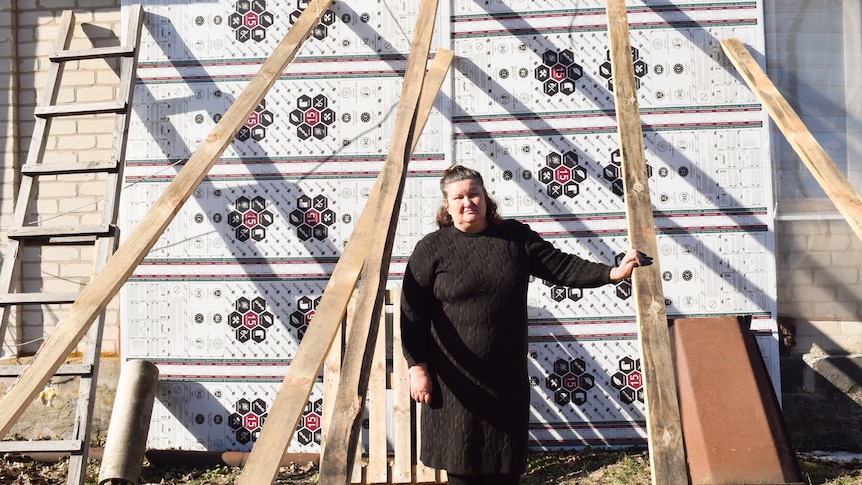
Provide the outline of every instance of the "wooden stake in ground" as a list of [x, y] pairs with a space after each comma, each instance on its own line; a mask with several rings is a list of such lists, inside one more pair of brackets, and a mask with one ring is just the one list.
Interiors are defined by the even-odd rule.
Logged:
[[49, 335], [30, 364], [0, 398], [0, 436], [4, 436], [86, 333], [91, 324], [117, 293], [221, 155], [265, 95], [296, 55], [304, 41], [319, 22], [318, 14], [325, 12], [333, 0], [310, 0], [309, 4], [258, 72], [216, 125], [203, 143], [194, 153], [148, 212], [86, 288]]
[[[401, 129], [409, 129], [408, 137], [410, 150], [402, 155], [390, 153], [355, 227], [326, 287], [315, 314], [314, 322], [304, 336], [271, 408], [260, 435], [236, 484], [255, 485], [273, 482], [277, 473], [278, 464], [292, 437], [292, 433], [284, 432], [295, 428], [338, 329], [344, 317], [348, 303], [367, 259], [368, 252], [383, 227], [389, 227], [387, 220], [393, 216], [407, 162], [427, 119], [453, 57], [453, 51], [439, 50], [421, 89], [421, 99], [411, 109], [417, 112], [413, 122], [404, 124]], [[408, 72], [412, 71], [410, 64], [414, 58], [424, 72], [429, 47], [424, 46], [424, 56], [410, 56]], [[347, 452], [342, 452], [342, 459], [347, 460]], [[370, 281], [375, 278], [372, 271]], [[407, 97], [402, 92], [402, 100]]]
[[816, 140], [800, 118], [739, 40], [734, 38], [721, 40], [721, 44], [725, 53], [754, 93], [763, 104], [772, 119], [838, 210], [842, 214], [857, 236], [862, 240], [862, 198], [838, 168], [823, 148]]
[[[646, 419], [653, 484], [687, 484], [688, 480], [676, 386], [658, 258], [654, 257], [653, 265], [636, 268], [632, 276], [645, 392]], [[631, 54], [627, 16], [624, 0], [607, 0], [607, 11], [615, 103], [620, 143], [629, 239], [630, 245], [650, 256], [656, 256], [658, 252], [644, 154], [643, 140]]]

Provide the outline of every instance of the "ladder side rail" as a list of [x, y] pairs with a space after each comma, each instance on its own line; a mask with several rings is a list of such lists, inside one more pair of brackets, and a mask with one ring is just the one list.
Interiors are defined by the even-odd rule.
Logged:
[[[99, 368], [99, 360], [107, 310], [103, 310], [85, 335], [85, 345], [83, 357], [83, 363], [91, 365], [91, 372], [80, 375], [77, 404], [76, 418], [72, 434], [72, 438], [81, 442], [81, 448], [76, 452], [71, 452], [67, 476], [67, 485], [84, 485], [89, 454], [89, 446], [92, 428], [92, 419], [96, 397]], [[100, 238], [95, 247], [93, 270], [93, 276], [103, 268], [108, 258], [116, 249], [118, 242], [117, 235]]]
[[[18, 291], [21, 287], [20, 281], [21, 259], [23, 251], [23, 243], [19, 241], [9, 240], [0, 275], [0, 292], [7, 293]], [[22, 227], [31, 211], [34, 187], [34, 177], [22, 175], [19, 187], [12, 219], [11, 227]], [[50, 127], [50, 120], [37, 118], [31, 136], [30, 145], [25, 165], [35, 164], [43, 158], [47, 142], [47, 132]], [[47, 75], [47, 84], [42, 96], [42, 104], [56, 102], [60, 87], [59, 81], [63, 71], [63, 64], [51, 63]], [[54, 45], [55, 50], [67, 50], [72, 39], [75, 16], [71, 9], [62, 13], [60, 31]], [[9, 323], [13, 312], [13, 306], [4, 306], [0, 318], [0, 336], [5, 344], [7, 340], [7, 333], [11, 331]], [[14, 347], [13, 354], [19, 355], [18, 345], [23, 332], [16, 332], [9, 340]]]
[[145, 13], [141, 4], [132, 6], [129, 16], [128, 30], [125, 42], [125, 46], [133, 49], [133, 55], [120, 59], [120, 77], [119, 81], [117, 99], [126, 105], [125, 112], [116, 116], [114, 128], [115, 137], [113, 141], [110, 156], [111, 161], [116, 162], [116, 171], [107, 174], [107, 182], [102, 224], [115, 224], [118, 218], [120, 193], [122, 185], [129, 129], [134, 98], [136, 74], [140, 49], [140, 41]]
[[[102, 213], [102, 224], [116, 227], [122, 179], [133, 100], [141, 31], [143, 26], [144, 14], [143, 7], [139, 4], [132, 7], [129, 16], [128, 31], [123, 48], [132, 51], [132, 56], [121, 57], [117, 101], [124, 104], [124, 111], [115, 115], [114, 132], [110, 157], [116, 164], [116, 170], [106, 174], [105, 197]], [[93, 415], [99, 371], [99, 361], [107, 311], [103, 309], [85, 335], [84, 362], [92, 364], [92, 372], [80, 377], [76, 419], [72, 437], [83, 442], [80, 451], [70, 456], [67, 485], [84, 485], [88, 460]], [[102, 270], [110, 256], [115, 252], [119, 242], [119, 231], [114, 229], [109, 236], [99, 238], [95, 246], [92, 278]]]

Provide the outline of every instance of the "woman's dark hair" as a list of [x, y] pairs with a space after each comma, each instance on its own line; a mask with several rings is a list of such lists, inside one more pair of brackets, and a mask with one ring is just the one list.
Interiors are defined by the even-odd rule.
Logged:
[[487, 193], [482, 176], [478, 171], [459, 165], [454, 165], [444, 170], [440, 183], [440, 187], [444, 200], [444, 204], [439, 208], [436, 219], [437, 224], [440, 228], [453, 225], [453, 220], [446, 207], [445, 202], [448, 195], [446, 190], [449, 184], [466, 180], [475, 180], [481, 188], [486, 202], [486, 218], [489, 225], [498, 225], [502, 220], [498, 213], [498, 207], [496, 203]]

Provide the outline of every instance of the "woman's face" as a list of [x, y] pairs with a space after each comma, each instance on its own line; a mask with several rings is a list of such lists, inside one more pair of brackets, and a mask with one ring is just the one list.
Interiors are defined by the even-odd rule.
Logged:
[[444, 202], [447, 211], [452, 218], [455, 227], [464, 232], [479, 232], [485, 229], [488, 223], [486, 216], [487, 207], [483, 189], [475, 179], [466, 179], [450, 183], [446, 187], [446, 198]]

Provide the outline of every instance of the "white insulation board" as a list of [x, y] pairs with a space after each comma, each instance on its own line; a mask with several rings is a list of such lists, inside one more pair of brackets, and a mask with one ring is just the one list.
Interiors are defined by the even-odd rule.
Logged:
[[[312, 319], [318, 301], [387, 154], [418, 2], [334, 1], [302, 49], [125, 286], [121, 294], [123, 359], [146, 358], [160, 366], [160, 385], [148, 445], [159, 448], [248, 451], [253, 445], [280, 383]], [[411, 162], [390, 269], [389, 287], [399, 287], [406, 261], [419, 238], [433, 230], [441, 170], [457, 162], [480, 170], [504, 217], [525, 221], [563, 250], [609, 264], [628, 247], [604, 1], [443, 0], [439, 7], [432, 49], [453, 48], [456, 58]], [[762, 62], [764, 39], [760, 1], [627, 1], [632, 49], [659, 253], [668, 317], [751, 316], [763, 357], [778, 391], [772, 179], [767, 115], [721, 53], [720, 39], [739, 37]], [[124, 234], [136, 225], [277, 45], [307, 2], [155, 0], [142, 2], [147, 12], [126, 167], [121, 219]], [[591, 290], [571, 290], [533, 281], [529, 287], [529, 376], [533, 387], [530, 446], [543, 449], [644, 444], [646, 439], [642, 381], [630, 281]], [[290, 446], [293, 451], [319, 451], [322, 389], [321, 375]]]

